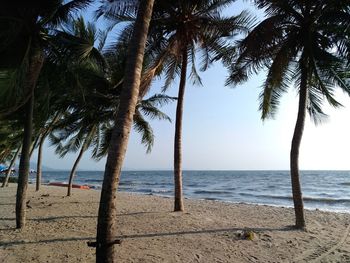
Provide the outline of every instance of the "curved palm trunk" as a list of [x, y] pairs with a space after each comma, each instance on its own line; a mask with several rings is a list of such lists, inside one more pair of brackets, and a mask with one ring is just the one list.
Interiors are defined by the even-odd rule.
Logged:
[[86, 150], [87, 146], [87, 139], [86, 139], [83, 146], [82, 147], [78, 156], [72, 168], [69, 179], [67, 194], [67, 196], [71, 196], [72, 187], [73, 183], [73, 179], [75, 175], [76, 170], [81, 159], [83, 155]]
[[27, 75], [27, 79], [25, 83], [25, 90], [31, 91], [31, 96], [29, 100], [25, 105], [26, 112], [25, 117], [23, 138], [22, 149], [19, 167], [18, 180], [17, 192], [16, 199], [16, 228], [24, 228], [25, 224], [26, 216], [26, 193], [27, 189], [29, 172], [30, 150], [32, 138], [32, 125], [34, 102], [34, 89], [36, 85], [44, 60], [44, 55], [41, 51], [36, 53], [30, 58], [30, 62], [28, 71]]
[[299, 150], [304, 128], [306, 111], [307, 95], [307, 70], [305, 66], [306, 65], [302, 65], [301, 74], [301, 79], [299, 97], [299, 103], [298, 114], [293, 137], [291, 146], [290, 159], [291, 178], [293, 199], [295, 212], [295, 224], [296, 228], [300, 229], [304, 229], [306, 225], [305, 226], [304, 210], [301, 187], [300, 183], [299, 174]]
[[42, 174], [42, 150], [43, 146], [46, 136], [42, 136], [39, 143], [38, 152], [37, 164], [36, 177], [36, 191], [39, 191], [40, 189]]
[[97, 230], [96, 255], [96, 262], [101, 263], [116, 262], [116, 250], [114, 246], [117, 233], [116, 228], [116, 221], [117, 189], [119, 182], [120, 175], [126, 151], [134, 114], [139, 94], [139, 90], [142, 66], [149, 25], [151, 19], [154, 0], [141, 0], [139, 6], [139, 10], [137, 16], [131, 41], [129, 45], [128, 55], [128, 59], [125, 72], [125, 78], [118, 112], [116, 117], [109, 149], [102, 188], [99, 208]]
[[9, 164], [8, 171], [7, 170], [5, 178], [2, 184], [2, 188], [6, 186], [7, 187], [9, 183], [9, 176], [10, 178], [12, 168], [15, 163], [16, 160], [19, 154], [21, 147], [22, 146], [18, 147], [17, 151], [16, 151], [15, 155], [11, 161], [10, 166]]
[[174, 143], [174, 183], [175, 188], [174, 211], [184, 211], [183, 197], [182, 180], [182, 132], [183, 110], [183, 105], [185, 89], [186, 82], [187, 64], [187, 50], [188, 49], [184, 48], [182, 56], [181, 74], [181, 78], [180, 80], [178, 96], [176, 112], [175, 134]]

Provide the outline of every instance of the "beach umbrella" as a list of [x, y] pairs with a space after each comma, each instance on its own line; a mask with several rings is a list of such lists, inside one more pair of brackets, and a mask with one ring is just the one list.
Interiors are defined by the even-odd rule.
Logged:
[[7, 167], [3, 165], [0, 164], [0, 172], [7, 170]]

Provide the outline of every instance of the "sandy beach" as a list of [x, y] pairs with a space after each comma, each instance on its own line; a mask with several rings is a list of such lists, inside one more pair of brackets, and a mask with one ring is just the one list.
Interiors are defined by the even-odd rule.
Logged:
[[[290, 226], [294, 219], [293, 210], [289, 208], [224, 203], [214, 201], [186, 200], [186, 213], [172, 213], [172, 199], [155, 196], [120, 193], [118, 211], [119, 238], [123, 242], [118, 247], [118, 262], [350, 262], [350, 214], [346, 214], [317, 211], [307, 211], [306, 216], [308, 228], [307, 232], [293, 230]], [[93, 241], [96, 234], [97, 211], [100, 191], [73, 189], [73, 197], [65, 197], [66, 188], [43, 186], [40, 192], [36, 193], [33, 186], [29, 186], [28, 197], [27, 226], [24, 231], [15, 230], [15, 184], [0, 190], [0, 262], [94, 262], [94, 249], [87, 246], [87, 241]], [[253, 240], [248, 240], [242, 237], [243, 231], [251, 231], [255, 234]]]

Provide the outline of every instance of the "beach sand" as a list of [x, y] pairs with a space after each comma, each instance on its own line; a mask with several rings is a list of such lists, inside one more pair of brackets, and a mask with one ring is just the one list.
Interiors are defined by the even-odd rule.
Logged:
[[[290, 226], [294, 221], [293, 209], [242, 204], [232, 204], [213, 201], [185, 200], [186, 211], [182, 213], [172, 213], [173, 199], [153, 196], [119, 193], [118, 198], [118, 238], [122, 239], [122, 243], [117, 245], [118, 255], [118, 262], [315, 262], [350, 262], [350, 214], [345, 214], [316, 211], [306, 211], [307, 232], [293, 230]], [[29, 186], [28, 194], [27, 225], [24, 231], [15, 230], [15, 197], [16, 189], [14, 184], [6, 189], [0, 189], [0, 262], [95, 262], [95, 250], [87, 246], [87, 241], [95, 241], [99, 191], [73, 189], [73, 197], [65, 197], [66, 188], [43, 186], [40, 192], [36, 193], [33, 186]], [[239, 234], [246, 230], [254, 231], [254, 240], [243, 239]]]

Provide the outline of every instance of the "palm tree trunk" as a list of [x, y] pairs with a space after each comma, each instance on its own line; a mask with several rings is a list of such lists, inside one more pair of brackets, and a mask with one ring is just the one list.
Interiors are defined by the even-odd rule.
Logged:
[[19, 166], [18, 179], [17, 193], [16, 198], [16, 228], [24, 228], [25, 224], [26, 216], [26, 194], [27, 190], [28, 180], [30, 165], [30, 149], [32, 133], [32, 123], [34, 100], [34, 93], [25, 106], [26, 112], [25, 122], [24, 124], [23, 143]]
[[187, 66], [187, 59], [188, 59], [186, 46], [183, 51], [182, 58], [181, 72], [181, 76], [178, 95], [176, 113], [175, 133], [174, 144], [174, 180], [175, 190], [174, 195], [175, 193], [174, 206], [174, 211], [184, 211], [183, 197], [182, 180], [182, 132], [183, 110], [183, 105], [185, 89], [186, 82]]
[[42, 174], [42, 151], [43, 145], [46, 137], [44, 134], [40, 139], [38, 150], [37, 166], [36, 175], [36, 191], [39, 191], [40, 189]]
[[7, 170], [6, 175], [2, 185], [2, 188], [6, 186], [7, 187], [9, 183], [7, 182], [9, 182], [9, 178], [11, 174], [12, 168], [15, 163], [16, 160], [19, 154], [21, 147], [20, 145], [17, 150], [8, 168], [8, 172]]
[[[45, 132], [42, 133], [39, 144], [37, 165], [36, 184], [36, 191], [38, 191], [40, 190], [42, 175], [42, 148], [45, 140], [47, 136], [51, 131], [54, 124], [56, 123], [60, 116], [60, 113], [56, 113], [55, 117], [53, 119], [50, 124], [45, 131]], [[32, 151], [35, 147], [35, 145], [40, 136], [38, 136], [32, 147]]]
[[71, 196], [71, 192], [73, 183], [73, 179], [75, 175], [76, 170], [81, 159], [87, 147], [87, 140], [88, 142], [87, 138], [84, 142], [84, 143], [76, 160], [77, 161], [75, 161], [70, 174], [69, 181], [68, 185], [67, 196]]
[[133, 121], [133, 117], [138, 99], [143, 60], [149, 25], [151, 19], [154, 0], [142, 0], [139, 4], [139, 8], [132, 37], [129, 46], [128, 55], [128, 59], [125, 72], [125, 78], [120, 101], [119, 109], [116, 117], [109, 149], [102, 188], [99, 208], [97, 229], [96, 262], [103, 263], [116, 262], [116, 250], [114, 246], [117, 233], [116, 224], [117, 187], [118, 187], [120, 175], [127, 147], [130, 132]]
[[30, 165], [30, 150], [32, 138], [32, 128], [33, 124], [32, 121], [33, 117], [34, 99], [34, 89], [36, 85], [44, 60], [44, 55], [42, 51], [34, 53], [30, 59], [28, 72], [27, 73], [27, 77], [24, 88], [29, 92], [31, 92], [31, 96], [29, 100], [25, 105], [26, 112], [25, 117], [23, 138], [22, 149], [19, 167], [18, 180], [17, 192], [16, 199], [16, 228], [24, 228], [26, 219], [26, 194], [27, 190], [28, 180]]
[[293, 137], [291, 146], [290, 159], [291, 178], [293, 199], [295, 212], [295, 224], [296, 228], [300, 229], [304, 229], [306, 225], [305, 226], [304, 210], [301, 187], [299, 176], [299, 150], [304, 128], [306, 112], [307, 96], [307, 69], [303, 63], [301, 66], [301, 78], [299, 96], [299, 103], [298, 114]]

